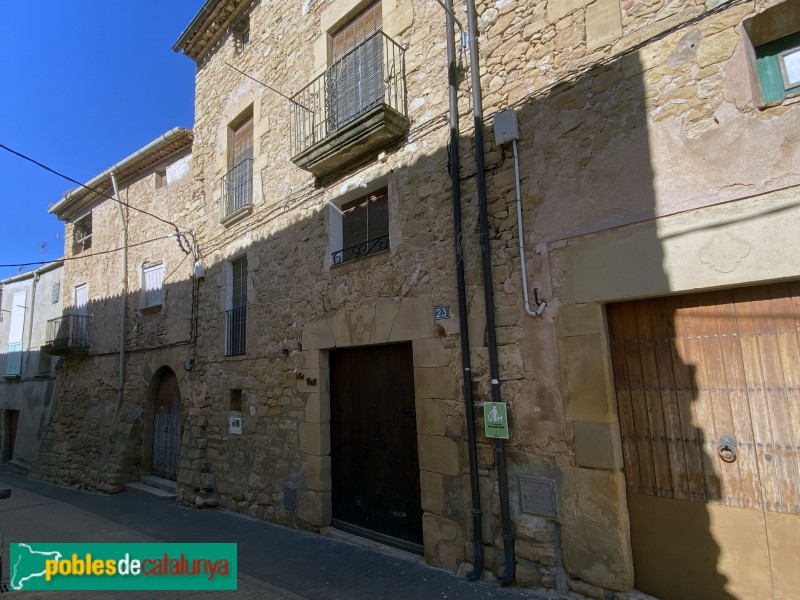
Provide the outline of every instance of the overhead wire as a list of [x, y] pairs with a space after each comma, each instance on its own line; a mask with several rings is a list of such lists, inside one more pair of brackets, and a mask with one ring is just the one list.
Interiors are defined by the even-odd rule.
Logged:
[[[66, 257], [45, 261], [36, 261], [23, 263], [9, 264], [0, 264], [0, 268], [7, 268], [44, 265], [54, 262], [65, 261], [81, 260], [120, 251], [124, 249], [121, 247], [90, 253], [84, 253], [74, 256]], [[174, 238], [176, 234], [168, 235], [150, 239], [140, 242], [127, 245], [127, 248], [135, 247], [162, 240]]]
[[132, 205], [127, 202], [118, 199], [113, 196], [90, 187], [79, 181], [44, 164], [31, 157], [0, 143], [0, 147], [8, 152], [34, 164], [41, 168], [102, 197], [111, 200], [139, 213], [144, 214], [173, 227], [180, 233], [179, 229], [189, 230], [189, 228], [180, 226], [174, 222]]

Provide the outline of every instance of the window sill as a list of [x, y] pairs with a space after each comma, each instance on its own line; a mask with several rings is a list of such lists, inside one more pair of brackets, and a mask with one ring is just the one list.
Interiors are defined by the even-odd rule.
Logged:
[[760, 110], [766, 110], [772, 108], [791, 105], [800, 102], [800, 92], [796, 92], [785, 96], [782, 100], [778, 100], [772, 101], [759, 103], [757, 108]]
[[220, 223], [225, 227], [229, 227], [244, 219], [246, 217], [252, 213], [253, 209], [252, 203], [242, 207], [220, 219]]
[[4, 373], [3, 378], [8, 381], [17, 381], [21, 379], [21, 375], [19, 374], [5, 374]]

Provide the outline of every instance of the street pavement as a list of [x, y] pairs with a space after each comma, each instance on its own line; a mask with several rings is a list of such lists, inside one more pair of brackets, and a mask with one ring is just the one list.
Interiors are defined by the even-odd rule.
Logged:
[[0, 533], [4, 537], [2, 581], [8, 580], [8, 542], [234, 542], [238, 544], [238, 590], [234, 592], [132, 592], [11, 592], [13, 599], [52, 598], [74, 600], [89, 598], [132, 599], [191, 598], [227, 598], [278, 600], [467, 600], [486, 599], [509, 600], [580, 600], [580, 596], [511, 587], [502, 589], [496, 583], [470, 582], [449, 572], [428, 566], [416, 557], [390, 549], [367, 548], [340, 540], [288, 528], [218, 510], [194, 510], [166, 502], [129, 494], [101, 495], [52, 485], [0, 471], [0, 487], [12, 487], [12, 497], [0, 501]]

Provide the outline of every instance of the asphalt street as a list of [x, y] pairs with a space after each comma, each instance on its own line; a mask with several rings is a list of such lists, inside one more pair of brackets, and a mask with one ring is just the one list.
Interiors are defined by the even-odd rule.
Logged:
[[3, 582], [8, 579], [8, 542], [234, 542], [238, 544], [238, 591], [231, 592], [10, 592], [20, 598], [62, 598], [67, 599], [100, 598], [256, 598], [270, 600], [468, 600], [482, 599], [533, 600], [580, 600], [580, 596], [511, 587], [501, 589], [496, 583], [472, 582], [449, 572], [428, 566], [419, 558], [396, 550], [369, 548], [317, 534], [299, 531], [218, 510], [194, 510], [166, 502], [129, 494], [100, 495], [52, 485], [0, 471], [0, 487], [12, 488], [11, 498], [0, 500], [0, 533], [4, 538]]

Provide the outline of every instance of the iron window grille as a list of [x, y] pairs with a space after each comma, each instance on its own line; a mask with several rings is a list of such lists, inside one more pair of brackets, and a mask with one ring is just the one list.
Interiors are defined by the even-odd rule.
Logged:
[[226, 311], [226, 333], [225, 356], [236, 356], [246, 354], [246, 320], [247, 290], [247, 279], [248, 271], [247, 258], [245, 257], [231, 262], [231, 308]]
[[341, 209], [342, 242], [343, 248], [332, 253], [334, 265], [340, 264], [376, 253], [385, 251], [389, 249], [389, 226], [388, 189], [384, 188], [373, 193], [343, 205]]
[[246, 158], [234, 166], [222, 179], [222, 194], [221, 219], [228, 217], [240, 210], [244, 208], [252, 205], [253, 197], [253, 158]]

